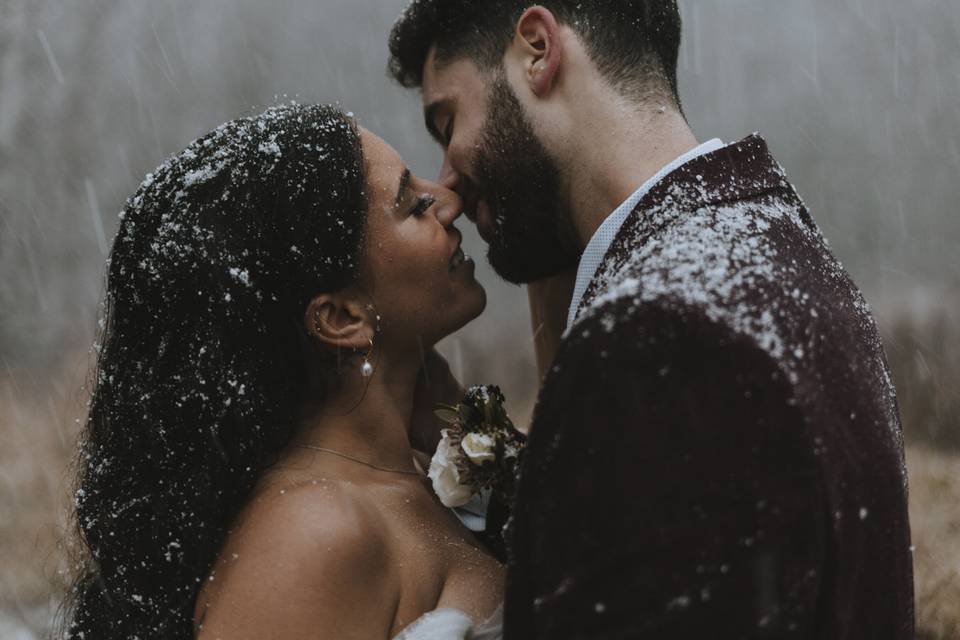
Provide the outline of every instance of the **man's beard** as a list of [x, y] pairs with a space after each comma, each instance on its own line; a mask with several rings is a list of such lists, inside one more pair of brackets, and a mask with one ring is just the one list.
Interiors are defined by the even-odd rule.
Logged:
[[517, 284], [526, 283], [555, 275], [576, 265], [581, 251], [573, 231], [569, 208], [560, 195], [560, 173], [557, 165], [537, 137], [518, 100], [501, 72], [491, 87], [487, 120], [484, 125], [476, 157], [475, 169], [480, 195], [490, 208], [493, 219], [493, 231], [488, 250], [488, 260], [496, 272], [507, 281]]

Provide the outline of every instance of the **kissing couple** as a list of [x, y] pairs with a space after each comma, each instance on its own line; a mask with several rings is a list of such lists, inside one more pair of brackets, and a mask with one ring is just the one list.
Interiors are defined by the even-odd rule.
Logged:
[[[91, 403], [79, 449], [75, 523], [85, 555], [67, 604], [66, 631], [70, 638], [425, 640], [494, 639], [757, 638], [904, 639], [913, 637], [912, 564], [900, 420], [883, 348], [868, 306], [759, 134], [731, 143], [695, 139], [676, 90], [681, 21], [677, 0], [490, 0], [418, 0], [398, 19], [390, 36], [390, 71], [402, 85], [420, 90], [427, 129], [445, 151], [437, 182], [413, 175], [389, 144], [334, 106], [287, 105], [223, 125], [162, 164], [127, 201], [110, 256]], [[463, 388], [433, 346], [481, 314], [487, 301], [456, 225], [462, 215], [477, 225], [498, 275], [528, 285], [544, 379], [527, 437], [512, 427], [496, 387]]]

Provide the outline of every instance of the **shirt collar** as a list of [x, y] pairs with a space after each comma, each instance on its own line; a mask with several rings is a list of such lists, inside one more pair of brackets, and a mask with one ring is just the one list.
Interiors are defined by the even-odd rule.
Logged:
[[614, 239], [629, 216], [647, 193], [665, 177], [688, 162], [698, 157], [722, 148], [724, 144], [721, 140], [716, 138], [702, 144], [677, 158], [665, 166], [646, 182], [605, 219], [588, 243], [580, 259], [571, 305], [568, 312], [567, 331], [573, 326], [582, 298]]

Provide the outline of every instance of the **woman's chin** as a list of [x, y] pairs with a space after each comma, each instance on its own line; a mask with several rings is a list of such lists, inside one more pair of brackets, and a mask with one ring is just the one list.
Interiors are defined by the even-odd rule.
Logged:
[[474, 281], [469, 290], [458, 296], [458, 303], [453, 307], [455, 310], [448, 319], [450, 328], [443, 333], [444, 338], [460, 330], [478, 318], [485, 311], [487, 303], [486, 291], [479, 282]]
[[485, 311], [487, 304], [487, 295], [484, 287], [477, 281], [476, 284], [478, 299], [477, 307], [474, 314], [469, 318], [468, 323], [479, 317]]

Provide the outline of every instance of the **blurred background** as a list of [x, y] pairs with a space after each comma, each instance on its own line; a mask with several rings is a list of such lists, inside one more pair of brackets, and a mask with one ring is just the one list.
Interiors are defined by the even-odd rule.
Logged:
[[[123, 203], [151, 168], [218, 124], [286, 100], [338, 102], [400, 151], [415, 171], [433, 178], [441, 157], [422, 129], [418, 97], [395, 86], [386, 76], [386, 34], [407, 0], [0, 0], [0, 638], [42, 638], [58, 599], [65, 564], [61, 547], [69, 498], [69, 464], [87, 399], [84, 386], [103, 286], [104, 263]], [[825, 234], [876, 310], [897, 384], [907, 439], [917, 578], [917, 608], [920, 638], [960, 638], [960, 206], [960, 3], [929, 0], [680, 0], [686, 25], [679, 82], [687, 114], [698, 136], [733, 141], [760, 130], [806, 200]], [[525, 292], [501, 282], [482, 264], [477, 276], [487, 285], [491, 303], [484, 317], [441, 346], [463, 380], [501, 383], [520, 422], [530, 414], [537, 385]], [[484, 248], [472, 228], [465, 228], [468, 252], [482, 257]]]

